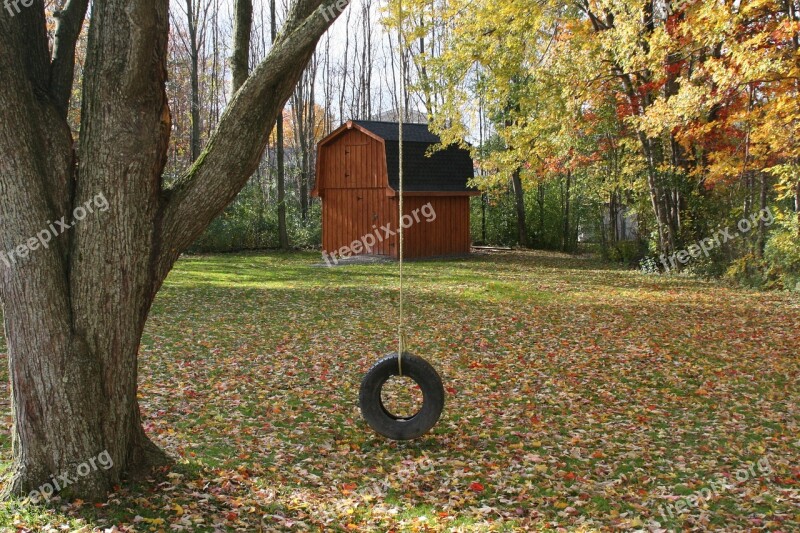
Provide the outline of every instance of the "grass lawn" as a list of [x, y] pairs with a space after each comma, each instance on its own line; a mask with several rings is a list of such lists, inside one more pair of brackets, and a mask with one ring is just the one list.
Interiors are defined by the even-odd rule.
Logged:
[[[147, 432], [176, 458], [178, 463], [146, 484], [122, 487], [104, 505], [53, 501], [49, 507], [19, 508], [15, 502], [0, 510], [0, 528], [45, 530], [118, 527], [119, 531], [281, 530], [468, 531], [545, 530], [590, 531], [674, 529], [799, 531], [800, 523], [800, 303], [797, 296], [743, 291], [677, 277], [658, 277], [612, 268], [588, 259], [541, 253], [509, 253], [452, 261], [416, 262], [408, 267], [410, 346], [440, 369], [448, 393], [444, 418], [430, 435], [412, 443], [391, 442], [372, 434], [360, 417], [356, 401], [360, 379], [373, 361], [396, 347], [397, 266], [390, 264], [318, 268], [319, 254], [230, 255], [183, 258], [157, 298], [144, 338], [140, 362], [141, 403]], [[10, 426], [6, 362], [2, 361], [0, 398], [5, 425]], [[12, 447], [6, 431], [0, 435], [0, 468], [7, 469]]]

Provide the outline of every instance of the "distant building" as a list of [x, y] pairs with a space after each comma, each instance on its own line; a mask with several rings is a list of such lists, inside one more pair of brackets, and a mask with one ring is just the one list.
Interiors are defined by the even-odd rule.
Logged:
[[[615, 224], [617, 241], [634, 241], [639, 239], [638, 230], [638, 216], [626, 206], [622, 206], [617, 210]], [[602, 236], [597, 234], [591, 229], [582, 228], [577, 237], [579, 242], [600, 242]], [[606, 204], [606, 209], [603, 209], [603, 227], [611, 230], [611, 217], [609, 213], [608, 204]]]
[[[399, 242], [396, 232], [399, 227], [399, 127], [398, 122], [348, 121], [318, 144], [316, 186], [311, 195], [322, 197], [323, 251], [329, 255], [367, 237], [374, 242], [367, 250], [358, 244], [350, 255], [381, 255], [398, 258]], [[404, 230], [404, 256], [412, 258], [469, 254], [471, 246], [469, 197], [480, 194], [466, 185], [474, 173], [472, 160], [468, 150], [454, 146], [426, 155], [429, 148], [440, 143], [439, 137], [431, 133], [425, 124], [403, 124], [404, 215], [410, 215], [414, 222]]]

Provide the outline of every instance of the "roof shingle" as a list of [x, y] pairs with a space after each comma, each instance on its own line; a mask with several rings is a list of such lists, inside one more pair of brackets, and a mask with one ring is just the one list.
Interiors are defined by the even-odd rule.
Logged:
[[[454, 145], [435, 152], [428, 158], [426, 154], [429, 148], [440, 143], [440, 138], [430, 132], [426, 124], [403, 124], [403, 152], [404, 190], [410, 192], [471, 192], [476, 190], [467, 186], [467, 181], [474, 176], [474, 166], [469, 151]], [[397, 122], [359, 121], [353, 122], [383, 139], [386, 149], [386, 160], [390, 187], [395, 190], [399, 190], [399, 127]]]

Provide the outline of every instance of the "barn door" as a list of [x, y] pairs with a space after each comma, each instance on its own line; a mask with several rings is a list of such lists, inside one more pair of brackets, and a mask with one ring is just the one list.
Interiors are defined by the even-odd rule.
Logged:
[[353, 143], [345, 145], [345, 183], [350, 187], [354, 187], [363, 186], [368, 178], [368, 151], [369, 143]]

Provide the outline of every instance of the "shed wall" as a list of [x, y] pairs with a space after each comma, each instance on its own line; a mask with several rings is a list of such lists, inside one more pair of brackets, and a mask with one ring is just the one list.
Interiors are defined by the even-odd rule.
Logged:
[[396, 229], [397, 210], [395, 201], [386, 195], [385, 189], [367, 188], [357, 189], [333, 189], [325, 191], [323, 199], [323, 250], [330, 254], [344, 246], [349, 246], [354, 242], [371, 233], [375, 236], [376, 243], [371, 254], [396, 256], [397, 237], [385, 238], [381, 227], [389, 224], [391, 229]]
[[[471, 238], [469, 228], [469, 197], [463, 196], [406, 196], [404, 200], [404, 214], [411, 216], [415, 210], [419, 209], [418, 215], [419, 223], [413, 215], [414, 224], [404, 230], [404, 256], [410, 258], [438, 256], [461, 255], [470, 254]], [[436, 216], [431, 222], [427, 221], [422, 212], [422, 207], [430, 203]]]
[[[346, 246], [387, 224], [396, 227], [397, 214], [395, 204], [387, 194], [388, 181], [383, 143], [372, 137], [354, 129], [346, 132], [321, 148], [318, 179], [322, 185], [321, 195], [323, 199], [322, 212], [323, 250], [329, 254]], [[371, 253], [381, 255], [395, 255], [396, 238], [380, 240], [376, 237], [376, 244]], [[383, 238], [383, 231], [378, 233]]]
[[[382, 227], [388, 225], [395, 233], [399, 227], [397, 197], [389, 186], [384, 146], [384, 142], [353, 128], [320, 147], [317, 178], [322, 204], [323, 251], [330, 255], [371, 233], [375, 238], [375, 245], [370, 253], [398, 258], [399, 242], [397, 235], [386, 237]], [[419, 222], [415, 221], [405, 232], [405, 257], [412, 258], [469, 254], [471, 243], [469, 224], [469, 196], [448, 196], [434, 193], [433, 195], [404, 195], [404, 214], [412, 215], [418, 209]], [[429, 223], [420, 210], [429, 202], [432, 206], [437, 218]]]

